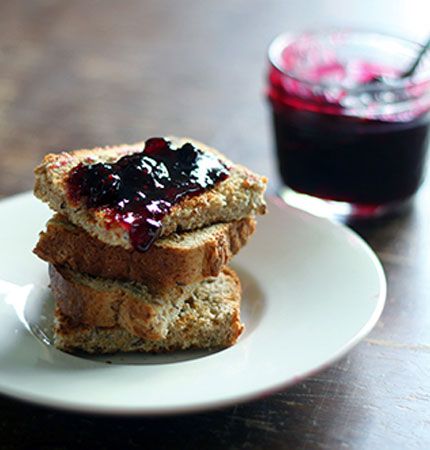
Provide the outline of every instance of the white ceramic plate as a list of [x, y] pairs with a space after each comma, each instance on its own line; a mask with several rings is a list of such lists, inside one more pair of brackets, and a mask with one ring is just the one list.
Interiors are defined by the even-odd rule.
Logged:
[[372, 251], [359, 237], [344, 227], [290, 208], [275, 200], [269, 201], [269, 214], [260, 219], [255, 237], [235, 259], [233, 266], [238, 272], [243, 284], [242, 317], [247, 330], [234, 347], [216, 352], [184, 352], [163, 356], [139, 355], [91, 358], [68, 355], [51, 346], [52, 301], [48, 288], [47, 265], [31, 253], [38, 234], [51, 214], [45, 206], [27, 193], [0, 202], [0, 322], [0, 393], [49, 406], [81, 411], [129, 414], [164, 414], [203, 410], [241, 402], [272, 393], [298, 381], [331, 363], [349, 350], [372, 329], [381, 314], [386, 294], [386, 283], [381, 265]]

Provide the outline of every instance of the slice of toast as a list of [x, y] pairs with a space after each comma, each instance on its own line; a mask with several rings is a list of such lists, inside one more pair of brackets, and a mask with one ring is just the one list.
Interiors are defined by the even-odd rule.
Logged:
[[[187, 138], [167, 137], [171, 142], [179, 147], [188, 142], [203, 151], [215, 154], [230, 167], [230, 173], [227, 179], [219, 182], [212, 188], [199, 195], [182, 198], [162, 220], [162, 229], [159, 237], [167, 236], [175, 232], [198, 229], [215, 223], [239, 220], [248, 216], [265, 213], [266, 207], [263, 195], [266, 187], [267, 178], [256, 175], [244, 167], [232, 163], [217, 151], [197, 141]], [[142, 151], [145, 142], [135, 144], [75, 151], [46, 155], [43, 161], [35, 170], [36, 178], [34, 192], [37, 197], [48, 203], [52, 209], [68, 217], [71, 222], [83, 228], [91, 235], [112, 246], [121, 246], [127, 249], [132, 248], [128, 232], [118, 223], [107, 220], [108, 213], [105, 208], [87, 208], [83, 203], [70, 200], [66, 183], [69, 172], [79, 164], [89, 165], [100, 162], [113, 163], [123, 156]]]
[[216, 348], [234, 345], [244, 328], [240, 320], [240, 311], [241, 289], [239, 279], [233, 270], [225, 267], [218, 277], [211, 277], [193, 286], [174, 291], [162, 298], [150, 295], [142, 285], [109, 281], [51, 267], [50, 272], [52, 291], [57, 304], [54, 334], [55, 345], [59, 348], [71, 352], [81, 350], [91, 353], [111, 353], [119, 351], [163, 352], [191, 348]]
[[145, 284], [151, 292], [159, 292], [180, 285], [192, 284], [210, 276], [217, 276], [221, 270], [246, 243], [255, 230], [255, 219], [250, 217], [224, 224], [217, 224], [194, 231], [176, 234], [157, 240], [151, 248], [146, 252], [110, 246], [91, 236], [83, 229], [74, 225], [63, 216], [57, 214], [48, 221], [46, 231], [40, 233], [40, 237], [34, 251], [41, 259], [58, 266], [65, 266], [73, 270], [95, 276], [126, 281], [132, 281]]
[[240, 302], [241, 291], [240, 282], [236, 274], [229, 268], [224, 268], [218, 277], [210, 277], [200, 282], [185, 286], [179, 286], [159, 294], [151, 294], [145, 285], [136, 283], [122, 282], [96, 277], [92, 277], [85, 274], [50, 265], [49, 272], [53, 296], [61, 312], [76, 323], [99, 327], [109, 327], [120, 326], [136, 336], [153, 340], [163, 340], [168, 336], [172, 323], [187, 314], [194, 308], [198, 308], [199, 312], [205, 315], [206, 320], [212, 315], [215, 320], [220, 321], [227, 320], [223, 313], [236, 314], [239, 321], [238, 309]]

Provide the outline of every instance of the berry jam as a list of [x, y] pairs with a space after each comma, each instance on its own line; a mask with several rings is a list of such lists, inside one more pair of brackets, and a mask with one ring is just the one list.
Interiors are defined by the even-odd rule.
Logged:
[[273, 117], [279, 169], [283, 182], [296, 192], [312, 195], [322, 199], [339, 201], [366, 206], [371, 209], [376, 208], [380, 205], [407, 199], [415, 193], [423, 181], [426, 155], [429, 141], [428, 122], [422, 119], [417, 119], [406, 124], [401, 123], [368, 122], [358, 119], [353, 119], [340, 116], [327, 116], [286, 107], [281, 110], [273, 112]]
[[190, 143], [186, 143], [179, 148], [174, 147], [170, 141], [162, 138], [152, 138], [146, 141], [143, 151], [123, 157], [113, 164], [100, 163], [89, 165], [80, 164], [71, 171], [67, 181], [69, 198], [75, 203], [82, 202], [89, 208], [102, 208], [108, 212], [108, 220], [120, 224], [129, 234], [132, 245], [136, 250], [147, 251], [160, 234], [162, 227], [161, 221], [175, 204], [185, 197], [201, 194], [229, 176], [229, 170], [225, 163], [210, 153], [201, 151]]
[[[282, 47], [277, 42], [276, 56], [272, 50], [269, 77], [268, 97], [271, 102], [279, 171], [286, 186], [296, 192], [326, 200], [343, 202], [360, 207], [364, 211], [373, 211], [384, 205], [393, 204], [407, 200], [415, 193], [423, 181], [427, 149], [429, 141], [429, 83], [393, 85], [375, 84], [371, 80], [393, 80], [401, 69], [393, 65], [369, 61], [356, 48], [350, 57], [347, 53], [348, 39], [340, 37], [339, 50], [336, 46], [336, 36], [329, 41], [333, 48], [313, 42], [322, 36], [311, 35]], [[355, 35], [354, 46], [358, 39]]]

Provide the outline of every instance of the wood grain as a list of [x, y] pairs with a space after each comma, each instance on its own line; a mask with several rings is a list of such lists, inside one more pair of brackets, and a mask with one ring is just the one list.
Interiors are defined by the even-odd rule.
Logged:
[[[159, 2], [134, 0], [114, 1], [3, 0], [0, 4], [0, 196], [6, 196], [32, 188], [32, 169], [46, 152], [112, 143], [133, 142], [144, 137], [169, 133], [191, 136], [219, 147], [232, 158], [270, 176], [272, 193], [278, 185], [272, 154], [269, 117], [264, 98], [265, 53], [268, 44], [275, 34], [287, 27], [296, 27], [291, 18], [299, 13], [312, 14], [299, 2], [248, 0]], [[373, 332], [344, 359], [323, 372], [270, 398], [216, 412], [180, 417], [146, 419], [106, 418], [68, 414], [27, 405], [4, 397], [0, 398], [0, 448], [101, 448], [119, 446], [159, 448], [364, 449], [410, 449], [430, 447], [430, 231], [430, 189], [427, 182], [417, 198], [414, 207], [404, 215], [371, 225], [359, 224], [353, 226], [379, 254], [388, 276], [388, 300], [382, 318]]]

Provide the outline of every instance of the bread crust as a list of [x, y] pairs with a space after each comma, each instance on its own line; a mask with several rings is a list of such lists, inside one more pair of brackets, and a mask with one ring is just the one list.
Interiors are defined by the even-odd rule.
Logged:
[[[266, 206], [263, 195], [268, 180], [239, 165], [235, 165], [218, 151], [190, 138], [167, 137], [175, 144], [179, 146], [189, 142], [204, 151], [214, 153], [230, 167], [230, 176], [208, 191], [193, 197], [185, 197], [163, 218], [160, 238], [176, 232], [201, 228], [215, 223], [239, 220], [250, 215], [266, 213]], [[127, 249], [132, 248], [128, 233], [119, 223], [107, 222], [107, 212], [104, 208], [88, 209], [81, 203], [71, 202], [68, 196], [66, 182], [69, 171], [80, 163], [89, 164], [100, 162], [114, 162], [123, 156], [141, 151], [144, 146], [144, 141], [134, 144], [74, 151], [46, 155], [43, 161], [35, 170], [35, 183], [34, 192], [37, 197], [48, 203], [51, 208], [67, 217], [74, 224], [83, 228], [94, 237], [112, 246], [121, 246]]]
[[217, 224], [201, 230], [181, 234], [159, 240], [146, 252], [140, 252], [118, 246], [110, 246], [91, 236], [83, 229], [75, 226], [58, 214], [48, 222], [46, 231], [40, 233], [40, 238], [33, 252], [42, 259], [57, 266], [65, 266], [74, 271], [83, 272], [93, 276], [143, 283], [153, 292], [159, 292], [180, 285], [192, 284], [210, 276], [217, 276], [221, 270], [246, 243], [255, 230], [256, 223], [254, 218], [250, 217], [225, 224]]
[[[217, 330], [237, 339], [243, 328], [240, 319], [241, 288], [239, 279], [232, 269], [225, 267], [217, 277], [209, 277], [201, 282], [183, 287], [177, 287], [159, 295], [151, 295], [145, 286], [132, 283], [123, 283], [99, 278], [95, 278], [66, 269], [50, 265], [49, 270], [52, 292], [59, 310], [67, 319], [68, 327], [111, 328], [120, 328], [132, 335], [148, 341], [160, 342], [172, 336], [177, 336], [180, 329], [184, 343], [178, 337], [171, 346], [185, 348], [196, 345], [196, 341], [186, 336], [187, 331], [200, 333], [199, 328], [209, 326], [212, 330]], [[205, 332], [208, 340], [211, 334]]]

